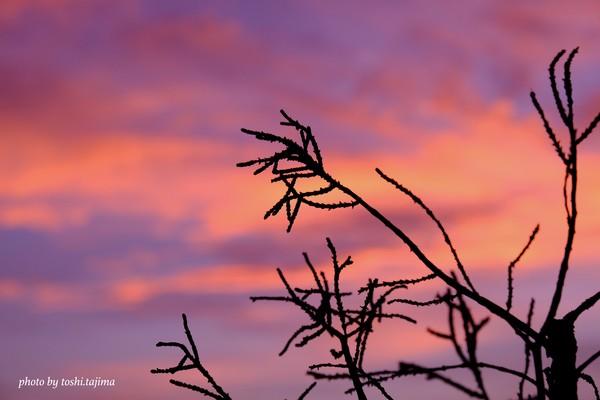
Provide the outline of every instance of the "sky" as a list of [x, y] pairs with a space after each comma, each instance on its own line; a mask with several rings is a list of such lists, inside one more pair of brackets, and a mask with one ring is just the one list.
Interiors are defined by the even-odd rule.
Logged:
[[[284, 216], [262, 219], [285, 190], [267, 177], [235, 165], [274, 150], [241, 133], [241, 127], [293, 136], [295, 132], [280, 126], [280, 109], [314, 130], [328, 172], [363, 197], [404, 230], [439, 265], [450, 272], [453, 260], [438, 230], [420, 209], [375, 173], [377, 167], [419, 195], [444, 223], [476, 287], [499, 304], [506, 303], [507, 267], [524, 246], [535, 225], [540, 224], [540, 234], [515, 271], [515, 313], [525, 320], [530, 299], [536, 297], [535, 327], [540, 325], [550, 298], [566, 236], [562, 191], [564, 172], [528, 95], [534, 89], [552, 124], [558, 129], [546, 72], [556, 52], [580, 47], [573, 64], [575, 118], [581, 132], [600, 110], [600, 2], [587, 0], [475, 1], [418, 0], [357, 2], [325, 1], [6, 0], [0, 3], [0, 395], [4, 399], [193, 399], [201, 396], [169, 384], [167, 375], [150, 375], [150, 369], [171, 367], [179, 361], [179, 352], [155, 347], [157, 341], [184, 341], [181, 313], [186, 313], [206, 367], [234, 399], [295, 399], [311, 382], [305, 371], [310, 364], [326, 361], [332, 344], [327, 337], [278, 357], [287, 339], [306, 319], [290, 305], [249, 301], [250, 296], [283, 294], [275, 268], [281, 268], [295, 287], [311, 284], [302, 253], [307, 252], [318, 269], [331, 273], [326, 237], [355, 261], [342, 284], [354, 291], [373, 277], [402, 278], [422, 276], [426, 271], [396, 237], [361, 208], [328, 211], [302, 208], [290, 234]], [[600, 140], [596, 134], [583, 143], [580, 153], [579, 222], [573, 260], [560, 316], [597, 291], [600, 187]], [[445, 310], [395, 306], [397, 311], [417, 318], [416, 326], [397, 320], [378, 326], [367, 357], [372, 368], [394, 368], [400, 360], [432, 365], [454, 359], [448, 344], [426, 333], [426, 327], [445, 330]], [[481, 335], [483, 359], [522, 368], [522, 343], [498, 320]], [[407, 399], [463, 398], [462, 393], [418, 377], [388, 383], [390, 392]], [[94, 378], [115, 379], [114, 388], [18, 387], [20, 379]], [[600, 349], [596, 326], [598, 310], [592, 310], [576, 325], [581, 361]], [[320, 382], [309, 398], [344, 399], [348, 384]], [[518, 382], [490, 373], [487, 378], [501, 399], [514, 396]], [[445, 289], [434, 283], [411, 288], [406, 297], [428, 300]], [[582, 386], [581, 399], [594, 398], [589, 386]], [[189, 381], [202, 385], [200, 374], [189, 374]], [[586, 371], [600, 378], [598, 362]]]

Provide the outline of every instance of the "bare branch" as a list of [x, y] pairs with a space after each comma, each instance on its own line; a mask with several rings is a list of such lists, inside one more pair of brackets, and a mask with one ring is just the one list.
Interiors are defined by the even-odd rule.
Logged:
[[436, 225], [442, 234], [445, 242], [449, 247], [458, 268], [470, 289], [474, 292], [477, 293], [468, 276], [453, 244], [443, 225], [433, 212], [420, 198], [407, 188], [402, 185], [395, 180], [385, 174], [379, 169], [377, 167], [376, 171], [380, 176], [383, 179], [390, 183], [399, 190], [409, 197], [426, 212], [429, 217]]
[[298, 400], [304, 400], [307, 396], [317, 384], [317, 382], [314, 382], [305, 389], [305, 390], [298, 398]]
[[[188, 340], [191, 351], [183, 344], [175, 342], [161, 342], [157, 343], [157, 347], [178, 347], [183, 351], [184, 356], [177, 366], [165, 369], [154, 369], [150, 372], [154, 374], [165, 373], [174, 374], [185, 370], [196, 369], [202, 374], [214, 391], [209, 390], [198, 386], [171, 379], [170, 382], [174, 385], [186, 388], [200, 393], [207, 397], [211, 397], [218, 400], [231, 400], [228, 394], [219, 386], [200, 360], [195, 342], [188, 325], [186, 315], [182, 313], [183, 324], [185, 333]], [[190, 364], [185, 365], [186, 360], [190, 360]]]
[[545, 116], [544, 112], [538, 101], [536, 96], [533, 90], [530, 94], [531, 99], [543, 122], [544, 127], [558, 155], [565, 165], [568, 165], [569, 161], [567, 158], [560, 142], [557, 138], [548, 121]]
[[577, 307], [573, 310], [566, 314], [564, 318], [572, 323], [576, 321], [582, 313], [588, 310], [594, 306], [600, 299], [600, 291], [595, 294], [583, 302]]
[[447, 295], [441, 296], [429, 301], [417, 301], [409, 299], [393, 299], [388, 302], [388, 304], [397, 303], [402, 303], [417, 306], [419, 307], [426, 306], [436, 305], [444, 303], [457, 296], [449, 293]]
[[591, 385], [594, 391], [595, 396], [596, 400], [600, 400], [600, 393], [598, 388], [593, 378], [590, 376], [586, 374], [581, 374], [581, 379], [582, 379]]
[[555, 102], [556, 105], [562, 120], [565, 125], [568, 125], [568, 117], [560, 95], [557, 87], [556, 78], [556, 71], [555, 73], [556, 65], [561, 57], [565, 54], [566, 50], [561, 50], [555, 57], [552, 61], [549, 68], [549, 74], [551, 83], [551, 87]]
[[539, 225], [537, 225], [530, 236], [528, 241], [524, 248], [521, 251], [517, 257], [509, 264], [508, 269], [508, 296], [506, 306], [507, 311], [510, 311], [512, 307], [513, 291], [513, 270], [516, 265], [527, 251], [532, 243], [536, 236], [539, 231]]
[[[523, 375], [519, 383], [518, 390], [518, 396], [519, 400], [524, 400], [524, 387], [526, 379], [525, 377], [528, 377], [529, 370], [531, 362], [532, 350], [532, 343], [528, 338], [525, 342], [525, 364], [524, 368]], [[530, 303], [527, 320], [527, 325], [531, 326], [534, 313], [535, 304], [535, 300], [536, 299], [532, 298]]]
[[600, 121], [600, 113], [596, 115], [596, 116], [585, 130], [577, 140], [576, 143], [578, 144], [580, 143], [588, 137], [594, 130]]
[[600, 358], [600, 350], [599, 350], [590, 357], [583, 363], [577, 368], [577, 370], [579, 373], [583, 372], [586, 368], [599, 358]]
[[564, 76], [563, 80], [565, 92], [567, 99], [567, 121], [565, 121], [565, 125], [573, 127], [574, 122], [573, 109], [573, 105], [571, 75], [571, 66], [574, 56], [578, 53], [578, 48], [575, 48], [570, 54], [567, 60], [564, 65]]

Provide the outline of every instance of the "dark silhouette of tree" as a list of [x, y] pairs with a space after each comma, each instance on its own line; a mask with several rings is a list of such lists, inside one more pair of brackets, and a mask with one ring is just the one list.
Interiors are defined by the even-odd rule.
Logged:
[[[564, 289], [576, 235], [579, 146], [589, 137], [600, 121], [600, 113], [581, 131], [577, 129], [574, 122], [571, 74], [571, 66], [578, 49], [569, 52], [563, 65], [562, 94], [557, 83], [557, 65], [567, 51], [559, 52], [549, 66], [549, 76], [553, 99], [568, 140], [566, 146], [560, 142], [534, 92], [530, 96], [552, 145], [564, 167], [563, 190], [567, 235], [549, 308], [540, 327], [533, 326], [532, 319], [535, 308], [535, 299], [531, 300], [528, 315], [522, 319], [512, 311], [514, 291], [513, 271], [533, 243], [540, 228], [536, 226], [521, 251], [507, 267], [507, 295], [505, 304], [498, 304], [476, 289], [459, 257], [458, 252], [442, 223], [422, 199], [392, 177], [377, 169], [378, 176], [409, 198], [434, 222], [453, 257], [456, 269], [448, 272], [432, 261], [403, 229], [395, 224], [350, 188], [330, 175], [325, 168], [319, 147], [310, 127], [301, 124], [282, 110], [283, 121], [281, 125], [295, 129], [300, 137], [297, 141], [276, 134], [245, 129], [241, 131], [259, 140], [277, 144], [282, 148], [270, 156], [239, 163], [238, 167], [255, 167], [254, 175], [271, 170], [273, 183], [284, 183], [285, 193], [265, 214], [266, 219], [285, 210], [290, 232], [302, 206], [331, 210], [352, 207], [361, 207], [382, 224], [406, 245], [426, 270], [423, 278], [388, 281], [370, 280], [356, 293], [342, 291], [342, 272], [352, 264], [350, 256], [340, 263], [332, 240], [326, 239], [332, 258], [332, 278], [315, 268], [305, 252], [304, 259], [314, 278], [314, 286], [307, 288], [293, 288], [281, 270], [276, 269], [285, 290], [284, 295], [251, 297], [253, 301], [274, 301], [290, 303], [304, 312], [308, 320], [293, 333], [279, 355], [284, 354], [290, 346], [303, 347], [323, 335], [331, 337], [335, 346], [330, 351], [330, 361], [310, 365], [309, 373], [315, 380], [299, 398], [305, 398], [318, 380], [348, 380], [352, 386], [348, 391], [360, 399], [367, 399], [364, 388], [373, 387], [388, 399], [392, 399], [385, 387], [393, 381], [406, 376], [421, 375], [429, 379], [439, 380], [473, 398], [490, 399], [482, 371], [491, 370], [514, 376], [519, 382], [516, 395], [519, 400], [527, 399], [574, 400], [578, 398], [578, 381], [583, 380], [591, 386], [598, 400], [600, 396], [594, 379], [585, 372], [586, 368], [600, 357], [600, 350], [581, 363], [577, 363], [577, 342], [574, 330], [577, 319], [600, 301], [600, 291], [560, 317], [558, 311]], [[432, 367], [403, 361], [393, 370], [366, 371], [363, 366], [368, 339], [378, 323], [385, 319], [401, 319], [414, 324], [412, 317], [393, 312], [393, 303], [403, 303], [418, 307], [439, 304], [447, 308], [447, 331], [428, 329], [429, 333], [448, 342], [456, 354], [457, 363]], [[504, 321], [524, 343], [523, 363], [518, 367], [491, 364], [481, 360], [477, 353], [479, 336], [491, 317]], [[171, 379], [173, 384], [191, 389], [213, 399], [230, 399], [229, 395], [218, 385], [202, 364], [185, 316], [182, 321], [189, 344], [159, 342], [157, 346], [173, 346], [182, 349], [183, 357], [177, 366], [165, 369], [154, 369], [153, 373], [173, 373], [196, 368], [206, 380], [208, 389]], [[397, 291], [430, 280], [441, 280], [446, 287], [445, 293], [425, 302], [394, 297]], [[473, 377], [475, 384], [467, 384], [447, 372], [453, 370], [465, 370]], [[480, 305], [490, 314], [478, 320], [471, 311], [471, 305]], [[305, 181], [321, 181], [319, 189], [306, 189]], [[327, 200], [330, 193], [336, 193], [346, 200], [332, 202]], [[359, 298], [358, 307], [349, 307], [346, 300]], [[549, 360], [544, 360], [543, 351]]]

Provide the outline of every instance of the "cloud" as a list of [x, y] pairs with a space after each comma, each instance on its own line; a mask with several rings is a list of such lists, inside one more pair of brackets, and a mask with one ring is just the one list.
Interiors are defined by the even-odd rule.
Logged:
[[[4, 149], [3, 165], [4, 177], [7, 183], [2, 190], [6, 204], [3, 213], [8, 224], [14, 224], [19, 220], [26, 220], [25, 212], [28, 208], [32, 216], [38, 214], [42, 224], [52, 218], [47, 215], [53, 211], [60, 215], [62, 207], [71, 207], [75, 203], [79, 213], [89, 217], [91, 213], [104, 210], [129, 211], [140, 214], [158, 212], [157, 206], [167, 215], [175, 216], [185, 214], [193, 214], [191, 201], [198, 206], [206, 188], [211, 186], [210, 178], [217, 173], [207, 172], [215, 162], [220, 168], [219, 153], [223, 151], [220, 145], [208, 141], [160, 138], [147, 138], [123, 135], [116, 135], [108, 137], [84, 138], [66, 144], [45, 137], [9, 138]], [[171, 191], [174, 186], [182, 196], [184, 206]], [[17, 149], [21, 149], [19, 159], [12, 156]], [[48, 203], [53, 204], [53, 209], [43, 208]], [[84, 218], [80, 214], [75, 220]]]
[[[285, 241], [273, 232], [283, 229], [282, 221], [261, 222], [260, 216], [281, 194], [282, 188], [267, 182], [263, 177], [255, 178], [224, 164], [219, 154], [249, 153], [249, 149], [238, 150], [226, 141], [180, 136], [145, 136], [117, 133], [98, 137], [83, 136], [66, 144], [41, 135], [9, 138], [4, 159], [5, 167], [4, 206], [0, 217], [5, 227], [39, 229], [55, 232], [85, 228], [93, 238], [97, 215], [111, 215], [118, 219], [133, 215], [148, 220], [152, 235], [172, 235], [187, 246], [200, 245], [203, 250], [195, 255], [217, 265], [211, 273], [214, 291], [226, 290], [227, 265], [254, 264], [271, 268], [282, 261], [298, 259], [301, 251], [309, 251], [327, 235], [353, 249], [352, 254], [358, 258], [372, 246], [382, 252], [382, 256], [365, 260], [367, 265], [386, 266], [386, 248], [401, 247], [394, 237], [361, 210], [349, 210], [337, 213], [303, 210], [295, 231], [295, 247], [281, 245]], [[436, 128], [411, 140], [411, 149], [398, 153], [395, 147], [379, 147], [377, 153], [347, 154], [338, 148], [326, 155], [327, 166], [349, 186], [382, 209], [391, 219], [416, 237], [420, 243], [442, 260], [451, 261], [441, 236], [422, 211], [374, 174], [373, 167], [379, 167], [423, 198], [446, 223], [466, 260], [476, 269], [509, 262], [536, 223], [542, 222], [542, 232], [550, 232], [546, 238], [560, 241], [561, 221], [544, 224], [546, 217], [560, 215], [560, 171], [536, 117], [518, 117], [511, 104], [503, 101], [461, 120], [453, 116], [454, 123], [442, 129]], [[128, 276], [115, 288], [119, 304], [139, 304], [166, 293], [197, 291], [195, 274], [179, 277], [175, 271], [164, 287], [157, 276]], [[80, 296], [81, 292], [73, 288], [40, 287], [36, 298], [46, 299], [48, 304], [59, 307]], [[128, 265], [138, 250], [125, 248], [118, 257], [95, 258], [95, 265]], [[542, 267], [557, 254], [544, 244], [529, 262]], [[234, 291], [261, 287], [263, 278], [245, 286], [236, 280]], [[18, 160], [11, 156], [16, 148], [26, 149]], [[408, 135], [407, 128], [399, 122], [400, 138]], [[555, 203], [539, 202], [553, 192]], [[243, 279], [250, 281], [251, 275], [236, 270]], [[373, 143], [380, 143], [381, 136], [369, 136]], [[73, 296], [67, 300], [60, 296], [72, 290]], [[362, 124], [368, 125], [370, 116], [364, 114]], [[589, 164], [596, 163], [594, 154], [589, 154]], [[121, 235], [120, 227], [113, 232], [117, 238]], [[322, 251], [316, 259], [327, 259]], [[307, 239], [318, 232], [319, 238]], [[293, 268], [302, 263], [291, 261]], [[592, 248], [581, 254], [593, 254]]]
[[[505, 301], [505, 267], [519, 252], [537, 222], [541, 233], [517, 270], [518, 311], [524, 311], [532, 294], [543, 308], [547, 290], [540, 287], [555, 280], [555, 265], [562, 253], [565, 229], [561, 194], [563, 172], [527, 95], [534, 88], [545, 107], [552, 104], [545, 70], [558, 49], [582, 46], [574, 65], [577, 118], [588, 122], [595, 114], [596, 46], [598, 5], [591, 2], [489, 3], [466, 1], [448, 8], [446, 2], [380, 2], [374, 7], [316, 2], [289, 4], [222, 2], [217, 4], [141, 2], [6, 2], [1, 3], [0, 98], [2, 145], [0, 149], [0, 235], [4, 266], [0, 281], [1, 315], [53, 340], [87, 326], [102, 335], [136, 344], [177, 328], [162, 318], [188, 309], [213, 329], [206, 340], [219, 372], [241, 387], [249, 382], [234, 358], [220, 361], [224, 335], [248, 329], [268, 336], [249, 348], [244, 362], [251, 366], [265, 343], [278, 350], [298, 321], [287, 309], [263, 304], [255, 308], [246, 296], [284, 291], [274, 268], [281, 267], [293, 285], [311, 284], [301, 253], [305, 250], [317, 267], [329, 272], [330, 258], [323, 238], [331, 236], [341, 256], [351, 254], [356, 263], [346, 272], [344, 284], [353, 290], [372, 278], [421, 277], [426, 271], [384, 225], [360, 208], [330, 212], [303, 208], [292, 234], [285, 234], [286, 221], [282, 215], [264, 222], [261, 215], [282, 195], [283, 188], [234, 164], [271, 151], [239, 133], [239, 127], [296, 134], [279, 126], [279, 107], [314, 128], [329, 171], [409, 234], [444, 271], [455, 267], [441, 233], [418, 206], [374, 174], [376, 166], [421, 197], [444, 223], [476, 285], [499, 302]], [[595, 139], [591, 137], [582, 156], [581, 193], [579, 234], [565, 304], [577, 304], [589, 294], [598, 236], [600, 194], [593, 172], [600, 168]], [[383, 330], [372, 348], [376, 364], [395, 363], [397, 354], [435, 359], [442, 343], [394, 325], [411, 340]], [[425, 299], [443, 288], [434, 285], [412, 288], [409, 295]], [[13, 327], [4, 342], [26, 346], [22, 329]], [[139, 367], [124, 363], [116, 375], [139, 382], [127, 370]], [[119, 344], [101, 357], [122, 357]], [[54, 357], [41, 358], [38, 368], [48, 368]], [[90, 343], [69, 335], [82, 349]], [[445, 315], [431, 314], [434, 326]], [[496, 330], [485, 346], [496, 344]], [[257, 385], [266, 386], [256, 372]]]
[[224, 57], [228, 58], [239, 56], [231, 53], [241, 50], [240, 43], [244, 40], [242, 29], [237, 22], [233, 20], [225, 21], [208, 12], [186, 16], [145, 22], [140, 29], [129, 31], [122, 31], [122, 34], [127, 35], [127, 45], [148, 57], [159, 57], [171, 54], [176, 56], [161, 61], [165, 62], [174, 61], [179, 62], [178, 58], [186, 54], [195, 56], [209, 54], [215, 57]]

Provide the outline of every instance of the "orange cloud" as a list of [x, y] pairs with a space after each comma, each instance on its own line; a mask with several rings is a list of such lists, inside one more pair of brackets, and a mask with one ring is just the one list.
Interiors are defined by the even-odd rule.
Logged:
[[[110, 211], [121, 213], [130, 212], [175, 218], [196, 215], [206, 201], [203, 196], [219, 190], [215, 180], [222, 183], [222, 171], [214, 171], [215, 163], [221, 168], [217, 157], [226, 150], [218, 144], [208, 141], [179, 139], [145, 138], [129, 136], [112, 136], [100, 138], [84, 139], [66, 146], [41, 137], [8, 141], [2, 163], [3, 179], [6, 183], [1, 190], [5, 199], [11, 200], [0, 216], [6, 225], [13, 226], [20, 223], [25, 225], [29, 223], [48, 226], [60, 225], [62, 220], [83, 222], [87, 216], [95, 212]], [[18, 148], [22, 149], [18, 161], [11, 156]], [[63, 199], [63, 204], [53, 204], [51, 199]], [[72, 213], [73, 203], [77, 211]]]
[[[506, 266], [524, 243], [535, 224], [541, 223], [542, 231], [526, 260], [531, 265], [542, 266], [558, 258], [564, 234], [560, 168], [536, 116], [517, 118], [509, 103], [499, 102], [482, 113], [460, 120], [458, 124], [413, 140], [412, 150], [399, 155], [396, 148], [380, 148], [375, 159], [371, 153], [346, 155], [338, 151], [325, 153], [326, 165], [347, 185], [387, 213], [415, 214], [428, 228], [414, 231], [415, 226], [400, 226], [409, 232], [413, 231], [417, 240], [442, 265], [450, 267], [453, 263], [441, 236], [419, 208], [373, 173], [377, 166], [422, 197], [445, 223], [465, 263], [472, 270]], [[0, 223], [7, 227], [26, 227], [59, 230], [63, 227], [84, 224], [96, 213], [151, 216], [157, 220], [157, 228], [168, 236], [170, 223], [186, 220], [196, 221], [183, 237], [191, 243], [209, 243], [237, 235], [285, 229], [284, 216], [278, 216], [279, 221], [266, 223], [260, 217], [282, 194], [283, 187], [269, 183], [267, 176], [253, 177], [248, 172], [223, 163], [220, 156], [231, 153], [232, 145], [204, 138], [166, 137], [148, 137], [115, 134], [101, 137], [83, 137], [67, 144], [39, 136], [10, 137], [1, 159], [4, 185], [0, 190], [8, 201], [0, 214]], [[125, 304], [138, 304], [162, 293], [192, 293], [198, 290], [243, 291], [277, 286], [277, 278], [273, 271], [257, 276], [257, 272], [232, 267], [231, 271], [220, 269], [171, 276], [165, 281], [152, 278], [131, 278], [115, 284], [116, 301]], [[599, 196], [588, 174], [581, 204], [587, 215], [580, 230], [592, 236], [578, 244], [578, 255], [584, 259], [594, 256], [593, 239], [599, 234], [594, 228], [600, 221], [594, 205]], [[359, 210], [327, 213], [303, 209], [297, 225], [302, 235], [302, 227], [342, 226], [349, 213], [365, 213]], [[375, 254], [366, 249], [348, 251], [376, 270], [388, 267], [398, 256], [379, 245]], [[68, 303], [47, 287], [39, 296], [49, 299], [49, 304]], [[600, 161], [592, 152], [585, 154], [584, 164], [592, 170]], [[239, 153], [256, 155], [255, 145]], [[364, 232], [385, 228], [375, 223]], [[407, 135], [406, 128], [399, 124], [400, 136]], [[19, 159], [10, 156], [22, 148]], [[320, 235], [330, 235], [325, 229]], [[353, 282], [363, 283], [358, 277]]]

